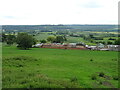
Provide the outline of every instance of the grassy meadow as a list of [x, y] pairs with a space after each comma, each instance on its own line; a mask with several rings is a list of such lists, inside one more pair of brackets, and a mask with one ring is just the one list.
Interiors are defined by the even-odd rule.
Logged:
[[37, 48], [32, 48], [29, 50], [20, 50], [18, 49], [14, 46], [3, 46], [3, 50], [2, 54], [3, 59], [2, 63], [2, 70], [3, 74], [2, 78], [3, 84], [2, 88], [117, 88], [118, 86], [118, 59], [118, 52], [112, 51], [99, 51], [79, 50], [71, 50], [57, 49]]

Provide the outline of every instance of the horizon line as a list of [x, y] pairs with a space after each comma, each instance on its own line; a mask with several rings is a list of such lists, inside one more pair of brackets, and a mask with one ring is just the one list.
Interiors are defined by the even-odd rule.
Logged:
[[[26, 24], [26, 25], [119, 25], [119, 24]], [[18, 25], [22, 25], [22, 24], [18, 24]], [[4, 25], [7, 25], [7, 24], [4, 24]], [[12, 24], [12, 25], [15, 25], [15, 24]], [[0, 25], [0, 26], [3, 26], [3, 25]], [[10, 24], [9, 25], [10, 25]], [[24, 24], [23, 24], [24, 25]]]

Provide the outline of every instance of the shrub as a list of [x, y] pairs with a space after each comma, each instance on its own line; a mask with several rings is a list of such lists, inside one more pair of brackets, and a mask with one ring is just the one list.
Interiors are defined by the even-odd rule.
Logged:
[[76, 82], [78, 79], [75, 77], [73, 77], [69, 80], [72, 82]]
[[108, 41], [107, 44], [113, 44], [113, 42]]
[[101, 81], [98, 83], [102, 85], [104, 83]]
[[100, 72], [99, 75], [100, 77], [104, 77], [105, 74], [102, 72]]
[[90, 61], [93, 61], [93, 59], [90, 59]]
[[92, 80], [96, 80], [97, 78], [97, 76], [96, 75], [92, 75], [91, 78]]
[[46, 43], [48, 41], [44, 40], [40, 40], [41, 43]]
[[110, 40], [115, 40], [117, 39], [111, 38], [107, 39]]
[[118, 76], [113, 76], [113, 80], [118, 80], [119, 79]]
[[23, 67], [25, 65], [19, 64], [17, 65], [15, 66], [17, 67]]

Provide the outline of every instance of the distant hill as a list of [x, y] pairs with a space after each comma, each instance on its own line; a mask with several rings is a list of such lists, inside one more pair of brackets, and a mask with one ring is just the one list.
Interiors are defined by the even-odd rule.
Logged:
[[63, 30], [78, 31], [106, 31], [104, 32], [109, 31], [107, 32], [113, 31], [111, 32], [116, 31], [114, 32], [118, 31], [118, 25], [84, 25], [74, 24], [68, 25], [64, 25], [60, 24], [62, 25], [3, 25], [2, 28], [3, 30], [8, 31], [16, 31], [14, 30], [21, 31], [25, 31], [30, 30], [28, 31], [33, 30], [47, 30], [56, 31]]

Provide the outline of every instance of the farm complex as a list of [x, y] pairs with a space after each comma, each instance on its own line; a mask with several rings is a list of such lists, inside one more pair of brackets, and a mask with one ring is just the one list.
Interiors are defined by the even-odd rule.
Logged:
[[3, 89], [6, 88], [25, 88], [29, 89], [34, 88], [119, 88], [119, 87], [118, 64], [119, 59], [118, 56], [120, 44], [120, 37], [119, 39], [120, 34], [118, 31], [118, 25], [3, 25], [2, 30], [0, 34], [2, 38], [1, 42], [2, 44], [2, 85]]
[[58, 43], [54, 43], [50, 44], [46, 43], [45, 44], [41, 43], [39, 44], [33, 45], [33, 47], [44, 48], [50, 48], [63, 49], [72, 49], [85, 50], [98, 50], [111, 51], [119, 51], [119, 47], [120, 47], [119, 45], [104, 45], [100, 43], [95, 46], [90, 46], [82, 44], [72, 43], [62, 43], [64, 44]]

